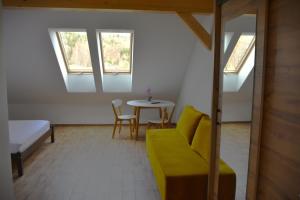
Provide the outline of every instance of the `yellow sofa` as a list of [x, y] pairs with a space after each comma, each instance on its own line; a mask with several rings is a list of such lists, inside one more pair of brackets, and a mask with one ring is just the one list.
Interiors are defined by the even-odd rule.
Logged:
[[[210, 147], [210, 133], [211, 123], [208, 116], [196, 110], [191, 106], [186, 106], [181, 116], [175, 129], [153, 129], [147, 130], [146, 137], [146, 144], [147, 152], [162, 200], [206, 200], [207, 196], [208, 178], [209, 167], [208, 163], [208, 159]], [[232, 200], [235, 198], [235, 192], [236, 178], [234, 172], [225, 162], [221, 161], [220, 166], [219, 199]]]

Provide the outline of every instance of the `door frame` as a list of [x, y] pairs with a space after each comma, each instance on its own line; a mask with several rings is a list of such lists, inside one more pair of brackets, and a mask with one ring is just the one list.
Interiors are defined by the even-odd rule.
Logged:
[[255, 62], [253, 88], [252, 111], [249, 157], [248, 169], [247, 186], [246, 199], [250, 199], [253, 200], [257, 198], [257, 190], [259, 171], [260, 149], [263, 113], [264, 93], [265, 65], [266, 53], [268, 5], [268, 0], [220, 0], [215, 3], [215, 21], [214, 28], [215, 32], [214, 37], [214, 62], [213, 85], [212, 110], [212, 126], [211, 143], [210, 166], [208, 197], [209, 200], [218, 200], [218, 185], [219, 171], [220, 149], [221, 121], [222, 109], [222, 85], [223, 81], [221, 65], [221, 45], [224, 22], [243, 14], [256, 14], [256, 41]]

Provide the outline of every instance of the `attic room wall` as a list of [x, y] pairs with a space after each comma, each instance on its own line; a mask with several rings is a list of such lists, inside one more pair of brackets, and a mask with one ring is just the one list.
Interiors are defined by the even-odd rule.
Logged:
[[177, 103], [177, 107], [175, 113], [176, 119], [178, 119], [183, 108], [186, 104], [192, 105], [201, 111], [210, 115], [211, 111], [212, 92], [213, 62], [213, 53], [206, 49], [204, 45], [198, 41], [195, 46], [193, 53], [190, 60], [190, 63], [186, 72], [179, 97]]
[[223, 122], [247, 122], [251, 121], [252, 113], [252, 106], [253, 76], [253, 70], [249, 75], [244, 83], [238, 92], [227, 92], [223, 94], [222, 99], [222, 108], [223, 112], [222, 119]]
[[[6, 81], [6, 73], [3, 66], [2, 58], [3, 52], [2, 38], [1, 36], [0, 43], [0, 98], [0, 199], [3, 199], [10, 200], [14, 199], [13, 196], [11, 170], [9, 147], [8, 120], [7, 102]], [[2, 1], [0, 1], [0, 32], [2, 35]]]
[[[4, 63], [7, 69], [9, 113], [10, 119], [47, 119], [56, 124], [108, 124], [113, 122], [113, 115], [111, 107], [111, 100], [115, 98], [121, 98], [125, 101], [129, 99], [144, 99], [146, 95], [146, 88], [151, 87], [154, 98], [167, 99], [176, 101], [190, 56], [195, 39], [193, 34], [176, 14], [159, 14], [139, 12], [114, 12], [55, 10], [25, 9], [11, 9], [4, 11], [4, 43], [5, 51]], [[83, 28], [87, 29], [92, 59], [94, 68], [99, 69], [96, 73], [100, 74], [96, 41], [96, 29], [127, 29], [135, 31], [133, 70], [133, 93], [103, 93], [100, 80], [95, 80], [97, 93], [67, 93], [54, 51], [51, 44], [47, 28]], [[141, 116], [144, 120], [157, 117], [157, 111], [143, 111]]]
[[[175, 111], [175, 119], [178, 120], [181, 112], [186, 104], [192, 105], [201, 111], [210, 115], [211, 111], [212, 92], [213, 64], [213, 52], [208, 50], [201, 41], [197, 37], [197, 41], [194, 46], [193, 51], [191, 55], [189, 64], [185, 74], [184, 79], [182, 83], [181, 90], [178, 97], [176, 110]], [[200, 23], [201, 23], [208, 33], [212, 33], [212, 26], [213, 20], [212, 16], [195, 16]]]
[[[175, 114], [177, 120], [185, 104], [189, 104], [210, 115], [211, 113], [212, 90], [213, 70], [213, 53], [207, 50], [203, 44], [199, 40], [195, 46], [188, 66], [177, 102], [177, 108]], [[224, 93], [222, 101], [223, 107], [222, 119], [224, 122], [235, 121], [251, 121], [252, 100], [253, 74], [247, 78], [247, 79], [241, 88], [238, 92]], [[255, 31], [255, 18], [248, 16], [243, 16], [227, 24], [226, 30], [230, 32], [238, 31], [251, 32]], [[207, 16], [200, 16], [198, 19], [208, 32], [211, 32], [212, 26], [212, 18]]]

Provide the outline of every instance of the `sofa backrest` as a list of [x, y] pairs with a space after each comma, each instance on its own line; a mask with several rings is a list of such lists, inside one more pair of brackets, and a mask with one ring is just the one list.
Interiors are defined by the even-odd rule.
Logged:
[[208, 115], [204, 115], [201, 119], [196, 130], [194, 137], [192, 141], [191, 148], [196, 152], [202, 156], [202, 157], [208, 161], [209, 159], [210, 153], [211, 135], [211, 120]]
[[195, 131], [203, 114], [195, 109], [193, 106], [187, 105], [189, 106], [186, 106], [181, 114], [178, 122], [176, 128], [178, 132], [184, 136], [189, 144], [191, 144], [192, 141], [195, 133]]

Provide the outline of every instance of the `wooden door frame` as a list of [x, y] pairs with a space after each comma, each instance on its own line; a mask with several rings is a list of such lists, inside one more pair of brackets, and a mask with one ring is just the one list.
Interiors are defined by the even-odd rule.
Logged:
[[264, 88], [265, 68], [267, 27], [268, 7], [268, 0], [221, 0], [215, 4], [215, 30], [214, 59], [213, 95], [212, 110], [212, 123], [210, 169], [208, 199], [211, 200], [218, 200], [218, 183], [219, 171], [218, 167], [220, 151], [221, 118], [222, 112], [222, 89], [221, 64], [221, 45], [224, 22], [243, 14], [256, 14], [256, 44], [255, 59], [254, 78], [252, 114], [249, 157], [247, 187], [246, 199], [253, 200], [257, 198], [257, 187], [258, 183], [261, 135], [262, 128]]

